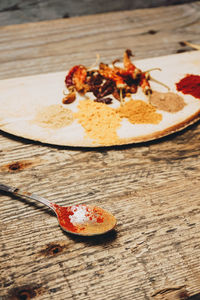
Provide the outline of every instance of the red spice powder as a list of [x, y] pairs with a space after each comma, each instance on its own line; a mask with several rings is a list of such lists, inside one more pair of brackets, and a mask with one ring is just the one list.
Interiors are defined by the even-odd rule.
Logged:
[[100, 217], [97, 218], [97, 223], [103, 223], [104, 221], [103, 217], [98, 216]]
[[94, 215], [96, 215], [96, 219], [97, 223], [103, 223], [104, 222], [104, 218], [103, 218], [101, 209], [97, 209], [96, 206], [93, 210]]
[[186, 76], [177, 83], [176, 82], [176, 87], [178, 91], [182, 92], [184, 94], [189, 94], [195, 97], [196, 98], [200, 99], [200, 77], [199, 75], [187, 74]]
[[[102, 214], [102, 210], [100, 208], [94, 207], [93, 209], [83, 205], [78, 206], [62, 207], [56, 204], [52, 204], [57, 214], [59, 221], [60, 224], [62, 228], [75, 233], [78, 233], [85, 230], [91, 226], [96, 222], [98, 223], [102, 223], [104, 222], [104, 218]], [[83, 222], [84, 224], [86, 226], [83, 226]]]
[[59, 221], [61, 226], [67, 230], [74, 232], [76, 232], [80, 229], [79, 228], [73, 225], [70, 220], [70, 216], [74, 214], [72, 210], [69, 208], [62, 207], [56, 204], [51, 205], [55, 208]]

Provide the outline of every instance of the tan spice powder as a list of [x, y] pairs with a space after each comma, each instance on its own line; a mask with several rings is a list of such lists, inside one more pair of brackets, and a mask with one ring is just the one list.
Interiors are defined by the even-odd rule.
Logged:
[[33, 122], [36, 123], [42, 127], [47, 128], [53, 129], [57, 129], [70, 125], [73, 121], [73, 114], [71, 110], [69, 109], [64, 108], [62, 105], [58, 105], [54, 104], [43, 108], [42, 110], [38, 111]]
[[121, 117], [128, 118], [129, 121], [133, 124], [159, 124], [162, 119], [162, 115], [158, 113], [156, 113], [156, 108], [150, 104], [147, 103], [141, 100], [130, 100], [123, 105], [117, 109], [117, 111]]
[[183, 97], [182, 97], [179, 95], [172, 92], [163, 93], [155, 91], [153, 91], [153, 92], [150, 96], [150, 103], [156, 107], [157, 109], [165, 111], [172, 113], [175, 113], [183, 109], [186, 104], [185, 103]]
[[119, 115], [114, 108], [110, 107], [104, 103], [100, 103], [96, 102], [87, 99], [79, 102], [78, 109], [80, 110], [76, 113], [74, 113], [74, 117], [78, 119], [78, 122], [82, 125], [86, 132], [87, 136], [103, 145], [109, 145], [114, 143], [112, 142], [118, 142], [119, 138], [116, 131], [120, 125], [121, 119]]

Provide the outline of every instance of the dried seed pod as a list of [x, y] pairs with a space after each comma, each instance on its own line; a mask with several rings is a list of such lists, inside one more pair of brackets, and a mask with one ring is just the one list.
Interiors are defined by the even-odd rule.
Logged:
[[75, 101], [76, 97], [76, 95], [75, 91], [73, 91], [67, 95], [62, 99], [62, 103], [65, 104], [69, 104]]

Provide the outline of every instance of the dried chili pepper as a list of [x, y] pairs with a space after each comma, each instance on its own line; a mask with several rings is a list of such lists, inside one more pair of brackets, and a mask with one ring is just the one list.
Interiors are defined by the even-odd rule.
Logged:
[[107, 65], [108, 64], [100, 63], [99, 67], [99, 71], [102, 76], [106, 78], [110, 79], [114, 81], [118, 89], [119, 88], [124, 88], [126, 87], [126, 83], [125, 83], [123, 78], [119, 73], [119, 68], [112, 68]]
[[70, 89], [74, 88], [79, 92], [85, 92], [87, 91], [87, 87], [85, 83], [87, 74], [87, 70], [85, 66], [81, 65], [77, 65], [73, 67], [72, 67], [69, 72], [65, 79], [65, 83], [67, 88]]
[[81, 93], [85, 93], [84, 94], [88, 91], [88, 88], [86, 84], [87, 70], [85, 66], [80, 65], [79, 68], [76, 69], [73, 75], [72, 80], [76, 90]]
[[65, 79], [65, 83], [68, 88], [72, 86], [73, 86], [73, 76], [76, 71], [76, 70], [81, 66], [77, 65], [73, 67], [69, 70], [67, 77], [66, 75]]
[[132, 63], [131, 58], [132, 54], [131, 50], [127, 49], [124, 53], [123, 60], [123, 67], [119, 67], [114, 64], [119, 60], [115, 60], [112, 64], [112, 67], [104, 63], [100, 63], [98, 69], [88, 69], [82, 65], [77, 65], [71, 68], [68, 74], [65, 79], [66, 86], [70, 92], [63, 100], [64, 104], [73, 102], [75, 97], [74, 92], [80, 93], [84, 95], [88, 92], [92, 92], [96, 98], [95, 102], [96, 101], [103, 102], [108, 104], [112, 102], [104, 99], [110, 98], [106, 96], [111, 95], [118, 100], [122, 102], [125, 97], [129, 94], [133, 94], [137, 92], [139, 86], [147, 96], [152, 92], [149, 82], [150, 80], [154, 80], [155, 82], [160, 83], [149, 75], [149, 71], [144, 72], [138, 68]]

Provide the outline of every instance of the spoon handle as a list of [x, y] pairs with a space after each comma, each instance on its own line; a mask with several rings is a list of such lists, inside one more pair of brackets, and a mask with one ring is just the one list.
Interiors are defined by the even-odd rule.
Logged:
[[35, 200], [40, 202], [46, 205], [53, 210], [55, 209], [52, 206], [51, 202], [44, 198], [37, 195], [33, 193], [30, 193], [25, 191], [21, 191], [21, 189], [17, 188], [2, 184], [0, 184], [0, 190], [2, 190], [18, 196], [24, 197], [26, 198]]

